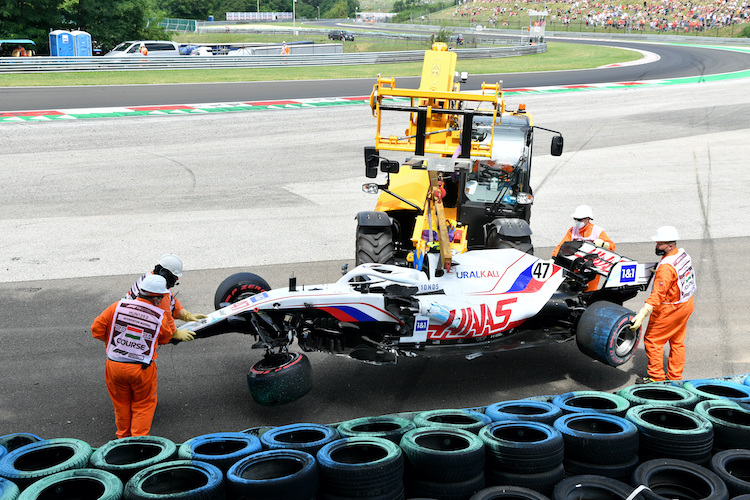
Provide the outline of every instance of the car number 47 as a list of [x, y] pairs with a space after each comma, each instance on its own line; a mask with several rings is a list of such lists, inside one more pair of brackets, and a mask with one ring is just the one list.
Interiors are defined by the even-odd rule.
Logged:
[[552, 273], [552, 264], [546, 261], [538, 261], [534, 266], [532, 270], [532, 275], [538, 280], [546, 280]]

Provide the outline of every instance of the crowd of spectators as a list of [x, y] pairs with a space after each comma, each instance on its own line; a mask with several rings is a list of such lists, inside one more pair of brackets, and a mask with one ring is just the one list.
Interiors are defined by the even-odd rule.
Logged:
[[750, 22], [750, 0], [705, 0], [701, 1], [679, 0], [644, 1], [640, 3], [629, 3], [617, 4], [596, 0], [570, 0], [551, 3], [541, 3], [537, 0], [460, 0], [453, 13], [454, 17], [469, 17], [474, 24], [487, 24], [494, 27], [518, 26], [522, 23], [514, 18], [524, 17], [523, 22], [528, 22], [528, 10], [545, 10], [549, 12], [548, 23], [567, 25], [573, 23], [593, 28], [605, 27], [619, 29], [682, 32], [701, 31], [714, 28], [723, 28], [731, 25]]

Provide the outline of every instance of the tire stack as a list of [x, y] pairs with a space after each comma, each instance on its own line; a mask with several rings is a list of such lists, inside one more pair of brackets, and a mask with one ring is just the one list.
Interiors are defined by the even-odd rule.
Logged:
[[584, 391], [494, 403], [483, 409], [452, 409], [354, 419], [334, 426], [305, 423], [202, 435], [178, 445], [165, 438], [146, 436], [112, 441], [95, 450], [81, 440], [64, 438], [45, 440], [32, 434], [17, 433], [0, 436], [0, 500], [36, 500], [71, 497], [102, 500], [161, 498], [312, 500], [435, 498], [453, 500], [486, 500], [508, 498], [519, 500], [573, 499], [660, 500], [666, 498], [726, 500], [750, 500], [750, 380], [741, 385], [731, 381], [701, 379], [680, 385], [654, 384], [627, 387], [614, 394], [597, 391]]

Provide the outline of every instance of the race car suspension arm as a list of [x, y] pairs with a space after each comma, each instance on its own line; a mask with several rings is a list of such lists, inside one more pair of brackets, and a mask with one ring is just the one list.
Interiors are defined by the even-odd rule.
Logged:
[[[259, 311], [251, 314], [251, 321], [261, 340], [262, 346], [266, 349], [267, 353], [277, 348], [281, 350], [285, 349], [293, 341], [295, 333], [294, 328], [287, 331], [282, 330], [266, 313]], [[265, 326], [258, 321], [258, 317], [278, 335], [274, 337], [269, 335]]]

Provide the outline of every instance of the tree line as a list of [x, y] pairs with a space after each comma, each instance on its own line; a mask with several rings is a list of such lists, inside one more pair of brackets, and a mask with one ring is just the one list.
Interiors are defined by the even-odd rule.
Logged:
[[[107, 51], [122, 41], [144, 39], [169, 39], [169, 34], [157, 24], [164, 18], [178, 18], [204, 20], [213, 15], [216, 20], [224, 20], [226, 12], [254, 12], [260, 7], [260, 12], [289, 12], [293, 11], [292, 0], [2, 0], [0, 4], [0, 38], [30, 38], [37, 44], [37, 54], [49, 54], [49, 31], [59, 29], [78, 29], [88, 32], [96, 45]], [[359, 5], [358, 0], [297, 0], [295, 10], [298, 18], [317, 18], [319, 11], [322, 18], [342, 18], [353, 17]]]

